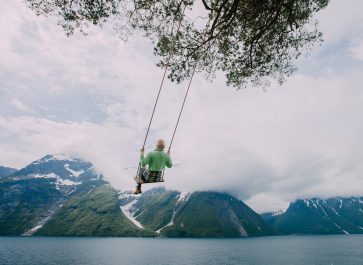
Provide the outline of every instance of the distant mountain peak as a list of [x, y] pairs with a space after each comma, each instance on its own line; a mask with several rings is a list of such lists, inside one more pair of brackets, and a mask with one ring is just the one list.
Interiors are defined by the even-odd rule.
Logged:
[[4, 177], [8, 176], [17, 171], [18, 170], [13, 168], [0, 166], [0, 177]]
[[268, 214], [263, 215], [266, 221], [273, 225], [279, 230], [285, 233], [300, 234], [363, 234], [363, 197], [349, 197], [345, 198], [340, 196], [326, 199], [317, 198], [299, 199], [291, 203], [285, 213], [275, 216]]
[[285, 212], [281, 209], [279, 209], [271, 213], [272, 216], [278, 216], [283, 214]]
[[46, 163], [53, 160], [56, 161], [67, 161], [72, 162], [83, 161], [83, 160], [79, 158], [75, 158], [64, 154], [48, 154], [40, 159], [33, 162], [32, 163], [32, 164], [37, 165], [37, 164]]
[[101, 174], [96, 171], [93, 164], [80, 158], [76, 158], [61, 154], [49, 154], [35, 161], [23, 168], [15, 172], [12, 177], [15, 179], [38, 178], [49, 179], [52, 183], [56, 184], [56, 187], [63, 186], [76, 186], [85, 182], [103, 181], [107, 182], [107, 179]]

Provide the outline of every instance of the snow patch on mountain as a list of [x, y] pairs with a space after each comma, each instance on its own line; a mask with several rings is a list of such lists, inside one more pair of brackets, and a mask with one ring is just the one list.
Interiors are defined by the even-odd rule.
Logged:
[[303, 200], [307, 207], [311, 206], [310, 205], [310, 204], [309, 200], [304, 200], [306, 199]]
[[242, 224], [241, 224], [239, 219], [235, 213], [232, 209], [229, 209], [229, 213], [231, 222], [232, 222], [239, 232], [240, 236], [244, 237], [248, 236], [248, 234]]
[[187, 202], [191, 194], [190, 192], [182, 192], [178, 195], [177, 196], [177, 202], [183, 202], [183, 201]]
[[345, 234], [350, 234], [339, 226], [339, 225], [332, 221], [333, 224], [337, 227]]
[[57, 184], [59, 185], [72, 186], [79, 185], [83, 182], [76, 182], [66, 179], [57, 178]]
[[95, 181], [103, 179], [103, 180], [107, 181], [107, 180], [104, 176], [99, 174], [100, 175], [98, 175], [94, 178], [88, 179], [91, 181]]
[[76, 161], [75, 159], [69, 156], [62, 154], [54, 154], [53, 156], [52, 154], [53, 160], [66, 161]]
[[29, 175], [29, 177], [34, 178], [42, 178], [51, 179], [55, 179], [55, 182], [58, 189], [59, 187], [60, 186], [76, 186], [81, 184], [83, 182], [77, 182], [67, 179], [63, 179], [59, 176], [54, 173], [50, 173], [46, 174], [33, 174]]
[[133, 224], [142, 229], [144, 229], [144, 228], [140, 222], [136, 220], [135, 216], [133, 215], [139, 210], [133, 206], [137, 203], [137, 201], [136, 199], [127, 204], [122, 206], [120, 206], [120, 208], [124, 214]]
[[121, 200], [126, 200], [135, 199], [139, 197], [138, 195], [135, 195], [128, 191], [121, 191], [120, 193], [119, 191], [118, 198]]
[[32, 163], [34, 165], [43, 164], [41, 163], [46, 163], [53, 160], [58, 161], [66, 161], [73, 162], [77, 161], [77, 160], [73, 158], [63, 154], [55, 154], [53, 155], [48, 155]]
[[33, 235], [36, 231], [43, 227], [43, 224], [39, 224], [41, 225], [38, 225], [34, 227], [22, 234], [22, 236], [29, 236]]
[[174, 224], [174, 222], [175, 216], [177, 212], [177, 210], [173, 209], [173, 215], [170, 222], [155, 232], [159, 234], [161, 231], [163, 229], [167, 227], [175, 225]]
[[57, 206], [59, 207], [52, 207], [48, 212], [45, 217], [38, 222], [37, 225], [28, 230], [21, 235], [23, 236], [31, 236], [45, 225], [48, 221], [58, 210], [60, 208], [64, 205], [62, 204], [61, 204]]
[[135, 205], [138, 201], [138, 197], [139, 199], [140, 195], [135, 195], [128, 191], [119, 191], [118, 196], [119, 200], [121, 200], [123, 205], [119, 206], [124, 215], [134, 224], [138, 227], [142, 229], [144, 229], [144, 228], [140, 222], [135, 219], [142, 214], [140, 214], [136, 217], [135, 214], [139, 209], [135, 207]]
[[176, 214], [180, 208], [181, 207], [180, 203], [186, 203], [191, 195], [193, 193], [187, 192], [181, 192], [180, 194], [176, 196], [178, 205], [173, 209], [173, 214], [171, 219], [169, 223], [162, 227], [158, 230], [155, 232], [159, 234], [161, 231], [162, 230], [167, 227], [175, 225], [174, 224], [174, 222]]
[[59, 176], [54, 173], [49, 173], [47, 174], [30, 174], [29, 177], [34, 178], [59, 178]]
[[71, 173], [73, 176], [77, 178], [78, 177], [86, 171], [84, 170], [76, 171], [71, 169], [69, 164], [65, 164], [64, 167], [67, 171]]
[[332, 207], [331, 208], [336, 215], [339, 216], [340, 216], [338, 212]]
[[278, 210], [277, 210], [273, 212], [272, 212], [271, 216], [278, 216], [283, 214], [285, 212], [281, 209], [280, 209]]

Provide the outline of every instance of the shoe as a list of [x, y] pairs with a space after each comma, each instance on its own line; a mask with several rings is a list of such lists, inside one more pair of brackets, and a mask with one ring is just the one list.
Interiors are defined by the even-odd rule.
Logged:
[[141, 188], [142, 187], [136, 187], [135, 191], [133, 193], [134, 195], [142, 193]]

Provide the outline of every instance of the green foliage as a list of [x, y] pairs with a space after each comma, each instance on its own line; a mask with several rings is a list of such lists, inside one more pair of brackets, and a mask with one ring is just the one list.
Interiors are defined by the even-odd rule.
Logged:
[[102, 185], [86, 193], [80, 194], [71, 198], [62, 206], [61, 210], [54, 215], [35, 235], [50, 236], [152, 236], [153, 233], [142, 230], [139, 229], [124, 216], [119, 207], [117, 193], [113, 188], [107, 185]]
[[[154, 53], [161, 58], [159, 66], [168, 65], [170, 71], [169, 78], [173, 81], [180, 82], [190, 77], [196, 67], [197, 71], [205, 73], [207, 77], [212, 79], [217, 71], [221, 71], [225, 73], [228, 84], [242, 89], [248, 85], [268, 85], [273, 78], [281, 83], [294, 71], [293, 61], [303, 53], [307, 53], [314, 45], [322, 41], [322, 35], [317, 29], [317, 23], [313, 16], [328, 5], [329, 0], [224, 0], [220, 1], [192, 0], [90, 0], [86, 1], [80, 0], [26, 0], [27, 4], [38, 14], [60, 16], [60, 23], [68, 34], [72, 34], [76, 28], [86, 33], [87, 27], [92, 24], [101, 25], [111, 19], [115, 22], [119, 35], [126, 36], [136, 30], [140, 30], [155, 43]], [[196, 8], [198, 2], [203, 2], [204, 10], [198, 10], [198, 17], [192, 17], [189, 11]]]

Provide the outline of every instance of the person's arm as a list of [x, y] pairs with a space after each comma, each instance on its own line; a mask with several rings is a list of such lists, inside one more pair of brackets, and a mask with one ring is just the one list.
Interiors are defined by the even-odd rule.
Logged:
[[167, 154], [167, 156], [166, 165], [165, 163], [166, 167], [171, 168], [173, 166], [171, 158], [169, 152], [170, 154], [170, 150]]
[[149, 163], [150, 159], [150, 153], [148, 153], [146, 157], [144, 157], [144, 153], [142, 149], [140, 156], [140, 158], [141, 166], [144, 167]]

